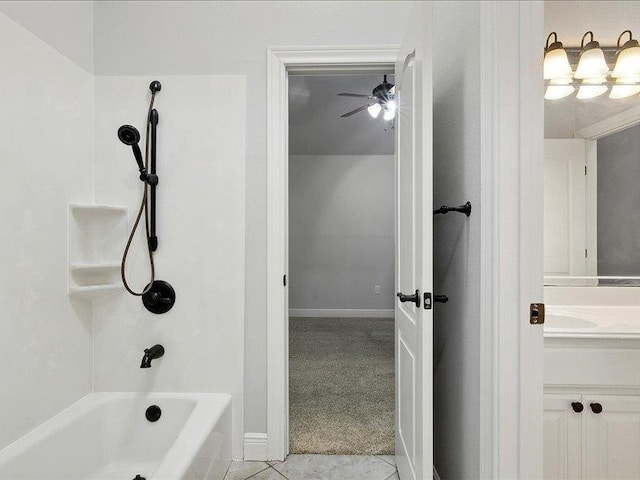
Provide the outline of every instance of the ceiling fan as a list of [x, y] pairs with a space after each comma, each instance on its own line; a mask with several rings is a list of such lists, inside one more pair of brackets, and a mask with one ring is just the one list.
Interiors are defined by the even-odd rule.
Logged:
[[395, 87], [393, 84], [387, 82], [387, 75], [384, 75], [383, 82], [374, 88], [371, 95], [348, 93], [339, 93], [338, 96], [342, 96], [363, 98], [367, 98], [370, 102], [346, 113], [340, 116], [343, 118], [351, 116], [366, 109], [373, 118], [377, 118], [382, 111], [383, 113], [383, 118], [388, 121], [393, 120], [396, 114]]

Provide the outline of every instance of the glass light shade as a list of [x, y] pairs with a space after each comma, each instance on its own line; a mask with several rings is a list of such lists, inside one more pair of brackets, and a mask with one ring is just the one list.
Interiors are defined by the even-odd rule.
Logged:
[[626, 48], [620, 51], [611, 77], [618, 78], [623, 78], [636, 77], [640, 76], [640, 47], [629, 47], [631, 48]]
[[579, 79], [587, 79], [598, 78], [604, 76], [609, 72], [609, 68], [605, 60], [602, 49], [598, 48], [591, 48], [591, 49], [583, 51], [580, 57], [577, 69], [574, 76]]
[[[640, 85], [632, 85], [640, 82], [640, 77], [633, 78], [619, 78], [616, 82], [617, 84], [613, 86], [609, 97], [613, 99], [619, 99], [628, 97], [640, 93]], [[616, 85], [619, 83], [624, 85]]]
[[551, 80], [549, 86], [547, 86], [545, 93], [544, 98], [548, 100], [555, 100], [559, 99], [564, 98], [570, 95], [575, 91], [575, 87], [569, 84], [571, 81], [571, 77], [560, 78], [562, 79]]
[[377, 118], [380, 113], [382, 109], [381, 105], [378, 103], [374, 103], [376, 104], [370, 105], [367, 109], [369, 113], [373, 118]]
[[397, 108], [395, 100], [391, 99], [393, 100], [389, 100], [385, 105], [386, 109], [394, 112], [394, 114]]
[[563, 48], [558, 48], [546, 52], [544, 58], [544, 79], [549, 80], [557, 79], [571, 76], [572, 72], [571, 66], [570, 66], [566, 52]]
[[585, 79], [580, 87], [576, 96], [576, 98], [581, 99], [589, 99], [597, 97], [604, 94], [608, 90], [608, 86], [605, 84], [606, 80], [605, 76], [604, 77], [596, 78]]
[[385, 121], [389, 121], [395, 118], [395, 109], [385, 109], [383, 117]]

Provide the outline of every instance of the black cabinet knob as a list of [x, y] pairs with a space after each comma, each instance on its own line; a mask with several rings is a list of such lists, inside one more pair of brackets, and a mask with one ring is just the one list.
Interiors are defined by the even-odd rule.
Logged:
[[575, 413], [581, 413], [584, 409], [584, 407], [582, 403], [580, 402], [572, 402], [571, 405], [572, 408]]
[[599, 403], [590, 403], [590, 405], [592, 412], [596, 414], [600, 414], [603, 410], [603, 408], [601, 404]]

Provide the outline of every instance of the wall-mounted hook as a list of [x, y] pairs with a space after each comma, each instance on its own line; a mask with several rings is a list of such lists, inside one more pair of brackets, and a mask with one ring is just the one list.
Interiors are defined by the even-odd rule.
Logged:
[[462, 205], [455, 207], [443, 206], [433, 211], [433, 215], [441, 214], [445, 214], [451, 211], [459, 212], [460, 213], [464, 213], [468, 218], [471, 214], [472, 206], [468, 200], [464, 205]]

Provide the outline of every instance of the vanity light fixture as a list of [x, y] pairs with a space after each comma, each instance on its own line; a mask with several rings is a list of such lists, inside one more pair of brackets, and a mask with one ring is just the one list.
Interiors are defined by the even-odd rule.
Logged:
[[[640, 46], [637, 40], [633, 39], [631, 30], [626, 30], [619, 35], [617, 43], [616, 63], [611, 76], [616, 79], [616, 85], [613, 86], [610, 97], [615, 99], [620, 98], [625, 98], [640, 93], [640, 77]], [[629, 34], [629, 38], [621, 47], [620, 44], [622, 38], [625, 34]]]
[[[593, 31], [588, 31], [583, 35], [581, 43], [581, 52], [577, 69], [574, 76], [577, 79], [589, 79], [593, 83], [597, 81], [603, 84], [606, 80], [606, 76], [609, 72], [609, 68], [605, 60], [603, 51], [600, 47], [599, 41], [594, 40]], [[585, 46], [585, 38], [590, 35], [591, 39]]]
[[[630, 30], [626, 30], [620, 34], [617, 43], [616, 63], [611, 77], [618, 78], [636, 78], [640, 77], [640, 46], [638, 41], [632, 38], [632, 33]], [[630, 38], [621, 47], [620, 44], [622, 37], [628, 33]]]
[[[585, 99], [594, 98], [603, 94], [608, 90], [606, 83], [606, 76], [609, 72], [609, 68], [605, 60], [604, 55], [599, 43], [594, 38], [593, 31], [588, 31], [583, 36], [581, 42], [581, 52], [577, 68], [574, 77], [583, 81], [577, 93], [577, 99]], [[585, 46], [585, 39], [590, 35], [591, 39]]]
[[[624, 98], [640, 93], [640, 43], [634, 39], [630, 30], [626, 30], [618, 37], [617, 46], [601, 47], [599, 42], [595, 40], [593, 32], [588, 30], [583, 36], [580, 47], [565, 47], [558, 41], [556, 32], [552, 32], [548, 35], [544, 52], [544, 77], [546, 86], [545, 99], [554, 100], [569, 96], [578, 88], [577, 99], [591, 99], [604, 94], [611, 88], [609, 97], [613, 99]], [[623, 44], [623, 39], [628, 35], [628, 39]], [[572, 67], [576, 68], [574, 74]]]
[[575, 87], [571, 85], [571, 77], [567, 77], [562, 79], [554, 79], [550, 80], [549, 84], [546, 88], [544, 98], [549, 100], [553, 100], [560, 99], [566, 97], [570, 95], [575, 91]]
[[[557, 32], [551, 32], [547, 38], [545, 47], [544, 64], [544, 80], [561, 80], [571, 76], [573, 72], [566, 53], [562, 43], [557, 40]], [[549, 44], [549, 42], [552, 36], [554, 37], [553, 43]]]

